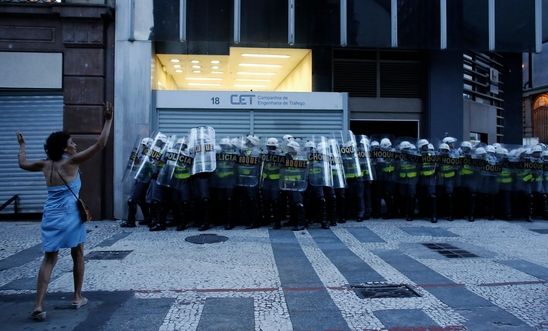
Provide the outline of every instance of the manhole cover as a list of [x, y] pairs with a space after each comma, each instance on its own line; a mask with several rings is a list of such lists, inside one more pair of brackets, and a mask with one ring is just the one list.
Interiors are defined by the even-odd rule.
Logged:
[[420, 297], [420, 295], [407, 285], [403, 284], [373, 284], [369, 285], [361, 285], [351, 286], [352, 289], [356, 294], [359, 298], [363, 299], [386, 298], [401, 298], [416, 297]]
[[530, 229], [531, 231], [541, 234], [548, 234], [548, 229]]
[[478, 257], [478, 256], [465, 250], [461, 249], [450, 244], [444, 243], [423, 243], [423, 245], [432, 250], [448, 258], [461, 258]]
[[87, 260], [122, 260], [132, 252], [132, 250], [129, 250], [125, 251], [93, 251], [87, 254], [86, 257]]
[[191, 236], [185, 238], [185, 241], [196, 244], [207, 244], [223, 242], [228, 240], [228, 237], [224, 236], [220, 236], [215, 234], [199, 234], [201, 235]]

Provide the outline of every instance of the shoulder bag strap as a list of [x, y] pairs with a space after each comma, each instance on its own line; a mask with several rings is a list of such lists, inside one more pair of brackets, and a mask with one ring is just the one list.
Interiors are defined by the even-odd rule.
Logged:
[[58, 170], [56, 170], [59, 176], [64, 183], [64, 184], [74, 196], [78, 201], [79, 198], [78, 197], [72, 190], [68, 184], [62, 176]]

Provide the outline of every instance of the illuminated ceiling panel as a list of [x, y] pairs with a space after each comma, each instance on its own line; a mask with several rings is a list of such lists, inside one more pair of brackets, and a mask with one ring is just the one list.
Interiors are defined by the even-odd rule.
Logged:
[[253, 48], [242, 48], [230, 47], [230, 55], [199, 55], [177, 54], [156, 54], [166, 73], [172, 77], [179, 89], [186, 90], [211, 90], [274, 91], [278, 86], [299, 64], [311, 51], [307, 49]]

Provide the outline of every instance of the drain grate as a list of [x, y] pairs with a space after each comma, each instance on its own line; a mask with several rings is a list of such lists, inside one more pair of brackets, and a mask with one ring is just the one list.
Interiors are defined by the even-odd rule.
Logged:
[[541, 234], [548, 234], [548, 229], [530, 229], [531, 231]]
[[350, 287], [356, 294], [359, 298], [364, 299], [387, 298], [399, 298], [420, 297], [420, 295], [409, 286], [405, 284], [384, 284], [380, 284], [360, 285], [354, 285]]
[[215, 243], [224, 242], [228, 240], [228, 237], [224, 236], [220, 236], [216, 234], [199, 234], [201, 235], [191, 236], [185, 238], [185, 241], [196, 244], [208, 244]]
[[435, 251], [440, 254], [448, 258], [462, 258], [479, 257], [472, 253], [454, 246], [450, 244], [444, 243], [423, 243], [423, 245], [430, 249]]
[[125, 251], [93, 251], [87, 254], [86, 257], [87, 260], [122, 260], [132, 252], [132, 250], [129, 250]]

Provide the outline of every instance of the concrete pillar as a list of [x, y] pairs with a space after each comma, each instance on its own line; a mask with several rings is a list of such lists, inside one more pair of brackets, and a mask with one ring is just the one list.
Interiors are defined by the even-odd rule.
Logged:
[[136, 138], [151, 127], [152, 109], [151, 70], [151, 61], [153, 54], [152, 42], [148, 40], [153, 23], [152, 15], [153, 9], [151, 0], [134, 2], [134, 9], [130, 8], [131, 1], [116, 1], [115, 82], [115, 107], [114, 130], [114, 218], [125, 218], [127, 188], [122, 187], [122, 179], [126, 163]]
[[504, 66], [503, 78], [504, 80], [504, 101], [503, 105], [504, 111], [504, 133], [503, 142], [511, 144], [522, 144], [523, 132], [522, 93], [522, 53], [505, 53], [503, 62]]
[[463, 53], [458, 51], [433, 51], [430, 55], [430, 59], [427, 70], [427, 75], [426, 112], [424, 118], [425, 122], [422, 126], [421, 136], [432, 138], [442, 138], [447, 134], [460, 140], [464, 138], [468, 138], [468, 133], [464, 131], [463, 98]]

